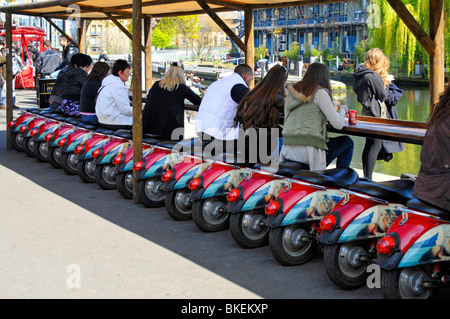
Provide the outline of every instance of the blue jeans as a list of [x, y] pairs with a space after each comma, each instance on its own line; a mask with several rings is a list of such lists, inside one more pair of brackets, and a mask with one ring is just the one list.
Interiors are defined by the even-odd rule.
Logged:
[[98, 124], [98, 119], [96, 115], [89, 115], [81, 114], [81, 120], [86, 123], [95, 125]]
[[337, 158], [336, 167], [339, 168], [346, 167], [350, 167], [350, 165], [352, 158], [354, 146], [353, 140], [348, 136], [344, 135], [333, 138], [330, 138], [327, 144], [328, 149], [326, 152], [326, 162], [327, 167], [333, 160]]

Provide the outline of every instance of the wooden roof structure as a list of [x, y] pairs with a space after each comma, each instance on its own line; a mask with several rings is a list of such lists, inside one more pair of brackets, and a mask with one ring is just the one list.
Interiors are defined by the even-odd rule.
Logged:
[[[151, 31], [150, 23], [152, 18], [200, 14], [207, 13], [239, 47], [244, 52], [246, 65], [254, 66], [253, 9], [285, 7], [304, 5], [316, 5], [340, 2], [345, 0], [201, 0], [197, 1], [189, 0], [50, 0], [23, 4], [15, 4], [0, 7], [0, 12], [5, 12], [6, 20], [6, 46], [11, 47], [12, 14], [19, 14], [43, 17], [54, 27], [59, 31], [64, 34], [49, 18], [74, 19], [84, 23], [89, 20], [110, 19], [133, 40], [133, 65], [141, 65], [141, 51], [145, 52], [145, 66], [150, 72], [146, 72], [146, 80], [151, 81]], [[414, 18], [401, 0], [386, 0], [425, 49], [430, 57], [430, 101], [432, 106], [437, 102], [445, 84], [444, 66], [444, 0], [429, 0], [430, 5], [429, 16], [429, 32], [427, 33]], [[142, 107], [141, 68], [134, 68], [132, 84], [133, 96], [133, 135], [134, 161], [142, 160]], [[244, 11], [244, 19], [245, 37], [243, 42], [216, 13], [226, 11]], [[7, 123], [13, 119], [12, 90], [8, 84], [7, 97]], [[12, 63], [11, 54], [7, 53], [6, 78], [7, 83], [12, 84]], [[133, 19], [133, 31], [132, 35], [120, 24], [118, 19]], [[11, 150], [11, 130], [7, 127], [7, 148]], [[84, 40], [83, 28], [80, 27], [80, 45]], [[80, 51], [85, 50], [80, 46]], [[145, 43], [142, 45], [142, 37]]]

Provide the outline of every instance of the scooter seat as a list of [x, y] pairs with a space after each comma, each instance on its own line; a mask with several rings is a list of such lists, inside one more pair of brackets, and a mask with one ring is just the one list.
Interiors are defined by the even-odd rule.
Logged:
[[[112, 130], [100, 127], [98, 127], [97, 129], [96, 127], [96, 132], [103, 134], [105, 134], [109, 135], [114, 134], [114, 131]], [[82, 127], [85, 128], [87, 127]]]
[[414, 181], [407, 179], [399, 179], [395, 180], [382, 182], [377, 182], [360, 180], [356, 182], [349, 187], [350, 190], [363, 193], [377, 198], [383, 199], [389, 202], [404, 204], [409, 201], [412, 197], [412, 192], [414, 185]]
[[290, 177], [294, 176], [298, 171], [303, 170], [309, 170], [309, 166], [306, 164], [295, 161], [294, 161], [286, 160], [288, 161], [279, 162], [278, 165], [263, 164], [259, 163], [255, 164], [254, 167], [255, 169], [259, 169], [273, 173], [279, 175]]
[[354, 170], [350, 168], [333, 168], [335, 169], [330, 169], [318, 171], [314, 171], [304, 170], [297, 172], [294, 176], [294, 178], [309, 182], [315, 184], [327, 187], [340, 188], [347, 188], [358, 180], [358, 173]]
[[178, 143], [175, 141], [167, 140], [165, 141], [161, 141], [158, 143], [156, 144], [159, 146], [171, 149]]
[[195, 154], [201, 156], [202, 156], [202, 151], [204, 147], [207, 144], [203, 144], [198, 137], [193, 138], [185, 139], [184, 139], [177, 143], [176, 144], [172, 149], [181, 152], [185, 152], [193, 155]]
[[81, 122], [81, 118], [73, 117], [68, 117], [70, 118], [66, 118], [65, 121], [65, 122], [73, 125], [77, 125]]
[[25, 110], [27, 111], [27, 112], [35, 114], [38, 114], [43, 111], [51, 112], [52, 110], [49, 108], [29, 108]]
[[131, 140], [132, 138], [132, 131], [130, 130], [121, 129], [114, 132], [115, 137], [116, 136]]
[[416, 198], [413, 198], [407, 202], [405, 206], [409, 208], [417, 210], [426, 212], [432, 215], [438, 216], [443, 218], [450, 219], [450, 211], [447, 211], [440, 208], [427, 203]]
[[54, 113], [49, 116], [52, 119], [59, 121], [64, 121], [66, 120], [68, 116], [63, 114], [58, 113]]
[[98, 127], [96, 125], [87, 123], [85, 122], [80, 122], [78, 125], [78, 127], [84, 128], [88, 130], [96, 130]]

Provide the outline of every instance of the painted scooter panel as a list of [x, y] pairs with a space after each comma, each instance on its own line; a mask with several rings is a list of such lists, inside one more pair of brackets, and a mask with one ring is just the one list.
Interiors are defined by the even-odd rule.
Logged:
[[[331, 212], [339, 201], [345, 196], [343, 192], [337, 189], [318, 190], [315, 188], [302, 185], [305, 194], [299, 201], [298, 198], [295, 205], [291, 208], [284, 206], [286, 215], [281, 223], [282, 226], [322, 219], [326, 214], [332, 213]], [[289, 197], [289, 190], [284, 197], [284, 198]]]
[[94, 136], [95, 132], [90, 131], [85, 129], [77, 129], [68, 135], [66, 144], [62, 147], [62, 152], [73, 152], [75, 148], [79, 145], [84, 144], [88, 140]]
[[[122, 162], [117, 165], [116, 164], [115, 173], [116, 175], [122, 172], [129, 171], [133, 170], [133, 149], [132, 145], [124, 151], [123, 156]], [[152, 153], [155, 149], [153, 146], [147, 144], [143, 144], [142, 147], [142, 157], [144, 158], [148, 155]]]
[[113, 158], [118, 154], [123, 152], [130, 147], [131, 147], [132, 143], [130, 141], [119, 138], [115, 138], [113, 137], [107, 142], [102, 146], [102, 150], [101, 155], [100, 155], [96, 158], [95, 163], [96, 165], [100, 164], [104, 164], [112, 162]]
[[39, 126], [39, 128], [38, 133], [35, 135], [34, 136], [35, 141], [43, 141], [45, 136], [50, 133], [52, 133], [59, 127], [64, 123], [54, 120], [50, 120]]
[[[252, 209], [263, 207], [276, 198], [281, 192], [284, 189], [290, 185], [289, 181], [285, 179], [280, 179], [279, 177], [271, 176], [274, 180], [269, 180], [272, 178], [266, 178], [266, 182], [261, 186], [253, 192], [245, 200], [245, 195], [244, 198], [245, 202], [241, 209], [243, 211], [254, 210]], [[244, 182], [242, 185], [245, 190], [245, 193], [249, 193], [245, 187]], [[250, 178], [253, 179], [254, 175]]]
[[386, 205], [376, 205], [367, 209], [351, 221], [345, 228], [338, 241], [340, 243], [372, 238], [378, 238], [384, 236], [392, 224], [401, 214], [401, 210], [395, 208], [399, 205], [391, 204]]
[[43, 117], [36, 117], [30, 121], [27, 126], [26, 130], [23, 132], [22, 133], [23, 137], [29, 137], [31, 136], [30, 133], [31, 130], [38, 127], [47, 121], [49, 119], [47, 119]]
[[[143, 178], [148, 178], [162, 174], [165, 171], [171, 170], [175, 165], [179, 163], [183, 160], [183, 156], [180, 154], [176, 152], [171, 152], [169, 149], [168, 153], [165, 154], [155, 161], [153, 163], [151, 166], [149, 166], [144, 175]], [[150, 156], [156, 153], [154, 151]]]
[[246, 179], [251, 176], [252, 172], [245, 168], [240, 168], [238, 169], [233, 169], [222, 174], [209, 185], [202, 194], [201, 198], [208, 198], [222, 195], [226, 195], [228, 192], [237, 187]]
[[76, 129], [74, 125], [68, 124], [64, 124], [60, 126], [53, 132], [53, 134], [51, 138], [48, 142], [48, 146], [51, 147], [56, 147], [59, 141], [64, 138], [67, 138], [69, 134], [73, 132]]
[[84, 151], [78, 154], [78, 160], [82, 160], [92, 158], [92, 152], [97, 149], [98, 149], [108, 142], [110, 138], [106, 135], [100, 134], [95, 134], [84, 143], [85, 145]]
[[194, 178], [199, 177], [203, 172], [211, 167], [212, 163], [210, 162], [198, 163], [192, 162], [187, 164], [181, 163], [174, 167], [175, 171], [176, 171], [176, 175], [175, 179], [177, 180], [174, 186], [173, 185], [173, 190], [177, 190], [188, 187], [188, 183]]
[[443, 223], [437, 226], [436, 226], [422, 234], [418, 240], [407, 250], [398, 266], [400, 268], [417, 266], [430, 263], [446, 261], [450, 261], [450, 224], [441, 222]]
[[15, 121], [12, 132], [19, 132], [20, 128], [20, 127], [28, 125], [35, 117], [36, 119], [36, 115], [31, 113], [25, 113], [21, 115], [15, 120]]

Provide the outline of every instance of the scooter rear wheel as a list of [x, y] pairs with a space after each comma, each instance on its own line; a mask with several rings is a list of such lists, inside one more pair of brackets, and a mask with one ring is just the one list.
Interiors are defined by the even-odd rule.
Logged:
[[45, 141], [35, 141], [33, 144], [33, 153], [36, 158], [40, 161], [43, 162], [47, 162], [48, 150], [47, 142]]
[[230, 228], [231, 234], [233, 238], [241, 247], [246, 248], [255, 248], [263, 246], [268, 244], [269, 238], [269, 228], [264, 224], [265, 216], [266, 216], [263, 212], [251, 211], [246, 212], [240, 212], [231, 214], [230, 219]]
[[55, 168], [61, 168], [61, 156], [62, 156], [60, 147], [51, 147], [48, 152], [47, 161]]
[[94, 175], [95, 173], [95, 179], [97, 183], [102, 189], [107, 190], [113, 190], [117, 188], [116, 183], [116, 177], [114, 174], [114, 164], [110, 163], [105, 164], [97, 165], [96, 164]]
[[192, 208], [192, 217], [195, 223], [202, 231], [209, 232], [215, 232], [223, 230], [229, 227], [229, 221], [230, 215], [227, 209], [227, 204], [225, 198], [217, 198], [213, 197], [194, 201]]
[[161, 187], [163, 182], [161, 181], [160, 177], [153, 177], [148, 179], [138, 180], [137, 185], [137, 196], [139, 201], [147, 207], [152, 208], [156, 208], [164, 206], [165, 197], [166, 193]]
[[424, 282], [432, 280], [425, 268], [425, 267], [415, 267], [411, 268], [405, 268], [390, 270], [382, 270], [381, 275], [381, 287], [385, 298], [390, 299], [426, 299], [430, 298], [433, 292], [432, 288], [424, 287]]
[[28, 156], [33, 157], [34, 157], [33, 149], [34, 141], [32, 138], [33, 137], [24, 137], [23, 139], [23, 143], [22, 143], [24, 151]]
[[303, 264], [311, 259], [316, 251], [317, 246], [317, 242], [311, 239], [309, 233], [310, 230], [307, 224], [295, 224], [286, 226], [273, 228], [270, 229], [269, 238], [269, 244], [273, 255], [280, 263], [286, 266], [293, 266]]
[[87, 159], [89, 160], [85, 160], [79, 161], [77, 169], [78, 171], [78, 175], [84, 182], [89, 183], [94, 183], [95, 181], [95, 177], [94, 173], [95, 169], [95, 166], [93, 162], [93, 159]]
[[61, 166], [66, 173], [70, 175], [74, 175], [78, 174], [78, 163], [77, 156], [78, 155], [73, 152], [66, 152], [61, 154], [61, 157], [60, 162]]
[[173, 219], [178, 221], [191, 220], [192, 218], [192, 203], [190, 199], [190, 195], [191, 191], [188, 189], [181, 189], [177, 190], [173, 190], [166, 193], [165, 201], [165, 205], [168, 215], [172, 217]]
[[15, 150], [19, 152], [23, 152], [24, 150], [22, 145], [23, 141], [22, 135], [18, 132], [13, 132], [11, 136], [11, 145]]
[[361, 261], [360, 257], [363, 255], [367, 255], [366, 249], [357, 243], [345, 243], [341, 244], [326, 245], [324, 251], [324, 257], [323, 255], [324, 264], [327, 274], [332, 281], [341, 288], [348, 290], [359, 288], [365, 284], [368, 276], [367, 270], [368, 262], [366, 261]]
[[116, 177], [116, 186], [120, 194], [126, 199], [133, 199], [133, 179], [134, 179], [132, 170], [127, 172], [123, 172], [119, 173]]

